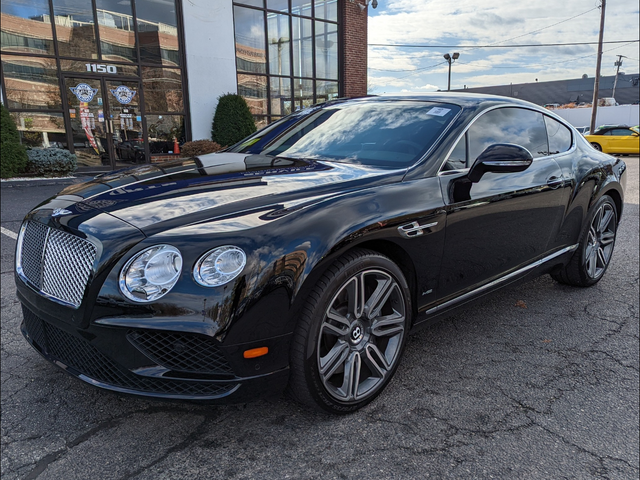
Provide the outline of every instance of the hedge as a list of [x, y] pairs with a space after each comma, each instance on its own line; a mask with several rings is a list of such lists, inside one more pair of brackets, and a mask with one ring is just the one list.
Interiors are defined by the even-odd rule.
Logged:
[[27, 151], [28, 159], [27, 172], [42, 176], [66, 176], [74, 172], [77, 167], [76, 154], [71, 154], [68, 150], [56, 148], [35, 148]]
[[3, 178], [9, 178], [23, 172], [27, 164], [27, 157], [25, 148], [20, 142], [20, 137], [15, 124], [8, 111], [4, 106], [0, 104], [0, 176]]
[[221, 145], [233, 145], [256, 131], [256, 127], [253, 117], [245, 100], [242, 96], [235, 94], [226, 94], [218, 97], [218, 103], [214, 117], [212, 127], [212, 140]]

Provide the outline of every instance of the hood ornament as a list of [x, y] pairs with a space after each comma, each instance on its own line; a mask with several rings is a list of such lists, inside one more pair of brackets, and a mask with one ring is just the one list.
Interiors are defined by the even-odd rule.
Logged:
[[66, 209], [61, 208], [57, 208], [53, 210], [52, 217], [56, 217], [66, 215], [68, 215], [74, 213]]

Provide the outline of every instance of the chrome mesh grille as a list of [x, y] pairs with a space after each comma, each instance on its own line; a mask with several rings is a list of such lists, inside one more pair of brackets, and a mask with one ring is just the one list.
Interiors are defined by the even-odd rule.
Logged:
[[34, 222], [28, 222], [25, 229], [22, 242], [21, 263], [24, 276], [38, 288], [41, 288], [41, 267], [44, 248], [49, 228], [42, 224]]
[[97, 252], [95, 245], [88, 241], [68, 233], [56, 230], [36, 222], [29, 221], [26, 225], [22, 239], [20, 261], [23, 276], [39, 289], [41, 293], [78, 307], [81, 303]]

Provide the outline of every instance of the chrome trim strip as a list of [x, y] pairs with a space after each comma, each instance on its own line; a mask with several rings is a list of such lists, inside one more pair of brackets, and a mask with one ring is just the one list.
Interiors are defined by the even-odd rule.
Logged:
[[541, 265], [559, 256], [577, 249], [580, 244], [576, 244], [557, 251], [550, 255], [534, 262], [518, 270], [504, 276], [480, 287], [432, 308], [426, 311], [427, 316], [428, 315], [436, 313], [448, 307], [461, 302], [471, 297], [520, 275]]
[[483, 163], [484, 165], [495, 166], [503, 166], [508, 167], [510, 166], [517, 167], [525, 165], [530, 165], [530, 161], [499, 161], [495, 160], [497, 161], [484, 161]]
[[399, 227], [397, 229], [400, 234], [406, 238], [413, 238], [424, 234], [423, 229], [427, 229], [436, 226], [439, 222], [433, 222], [425, 225], [421, 225], [416, 221]]
[[480, 114], [473, 118], [460, 134], [450, 149], [444, 157], [437, 174], [439, 176], [445, 174], [469, 172], [470, 168], [455, 170], [444, 170], [442, 169], [460, 140], [467, 132], [472, 125], [482, 116], [491, 111], [501, 108], [520, 108], [533, 111], [550, 117], [570, 129], [572, 136], [572, 144], [569, 150], [555, 154], [542, 157], [534, 158], [533, 161], [543, 158], [543, 159], [554, 158], [574, 152], [577, 148], [577, 144], [576, 139], [579, 134], [575, 128], [569, 124], [561, 117], [548, 111], [542, 111], [538, 109], [529, 107], [525, 105], [511, 104], [502, 104], [493, 106], [482, 111]]

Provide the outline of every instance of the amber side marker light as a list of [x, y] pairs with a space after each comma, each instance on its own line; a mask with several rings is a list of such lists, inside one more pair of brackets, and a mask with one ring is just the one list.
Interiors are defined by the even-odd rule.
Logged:
[[255, 358], [266, 355], [269, 352], [268, 347], [259, 347], [261, 348], [256, 348], [244, 351], [243, 356], [247, 359]]

